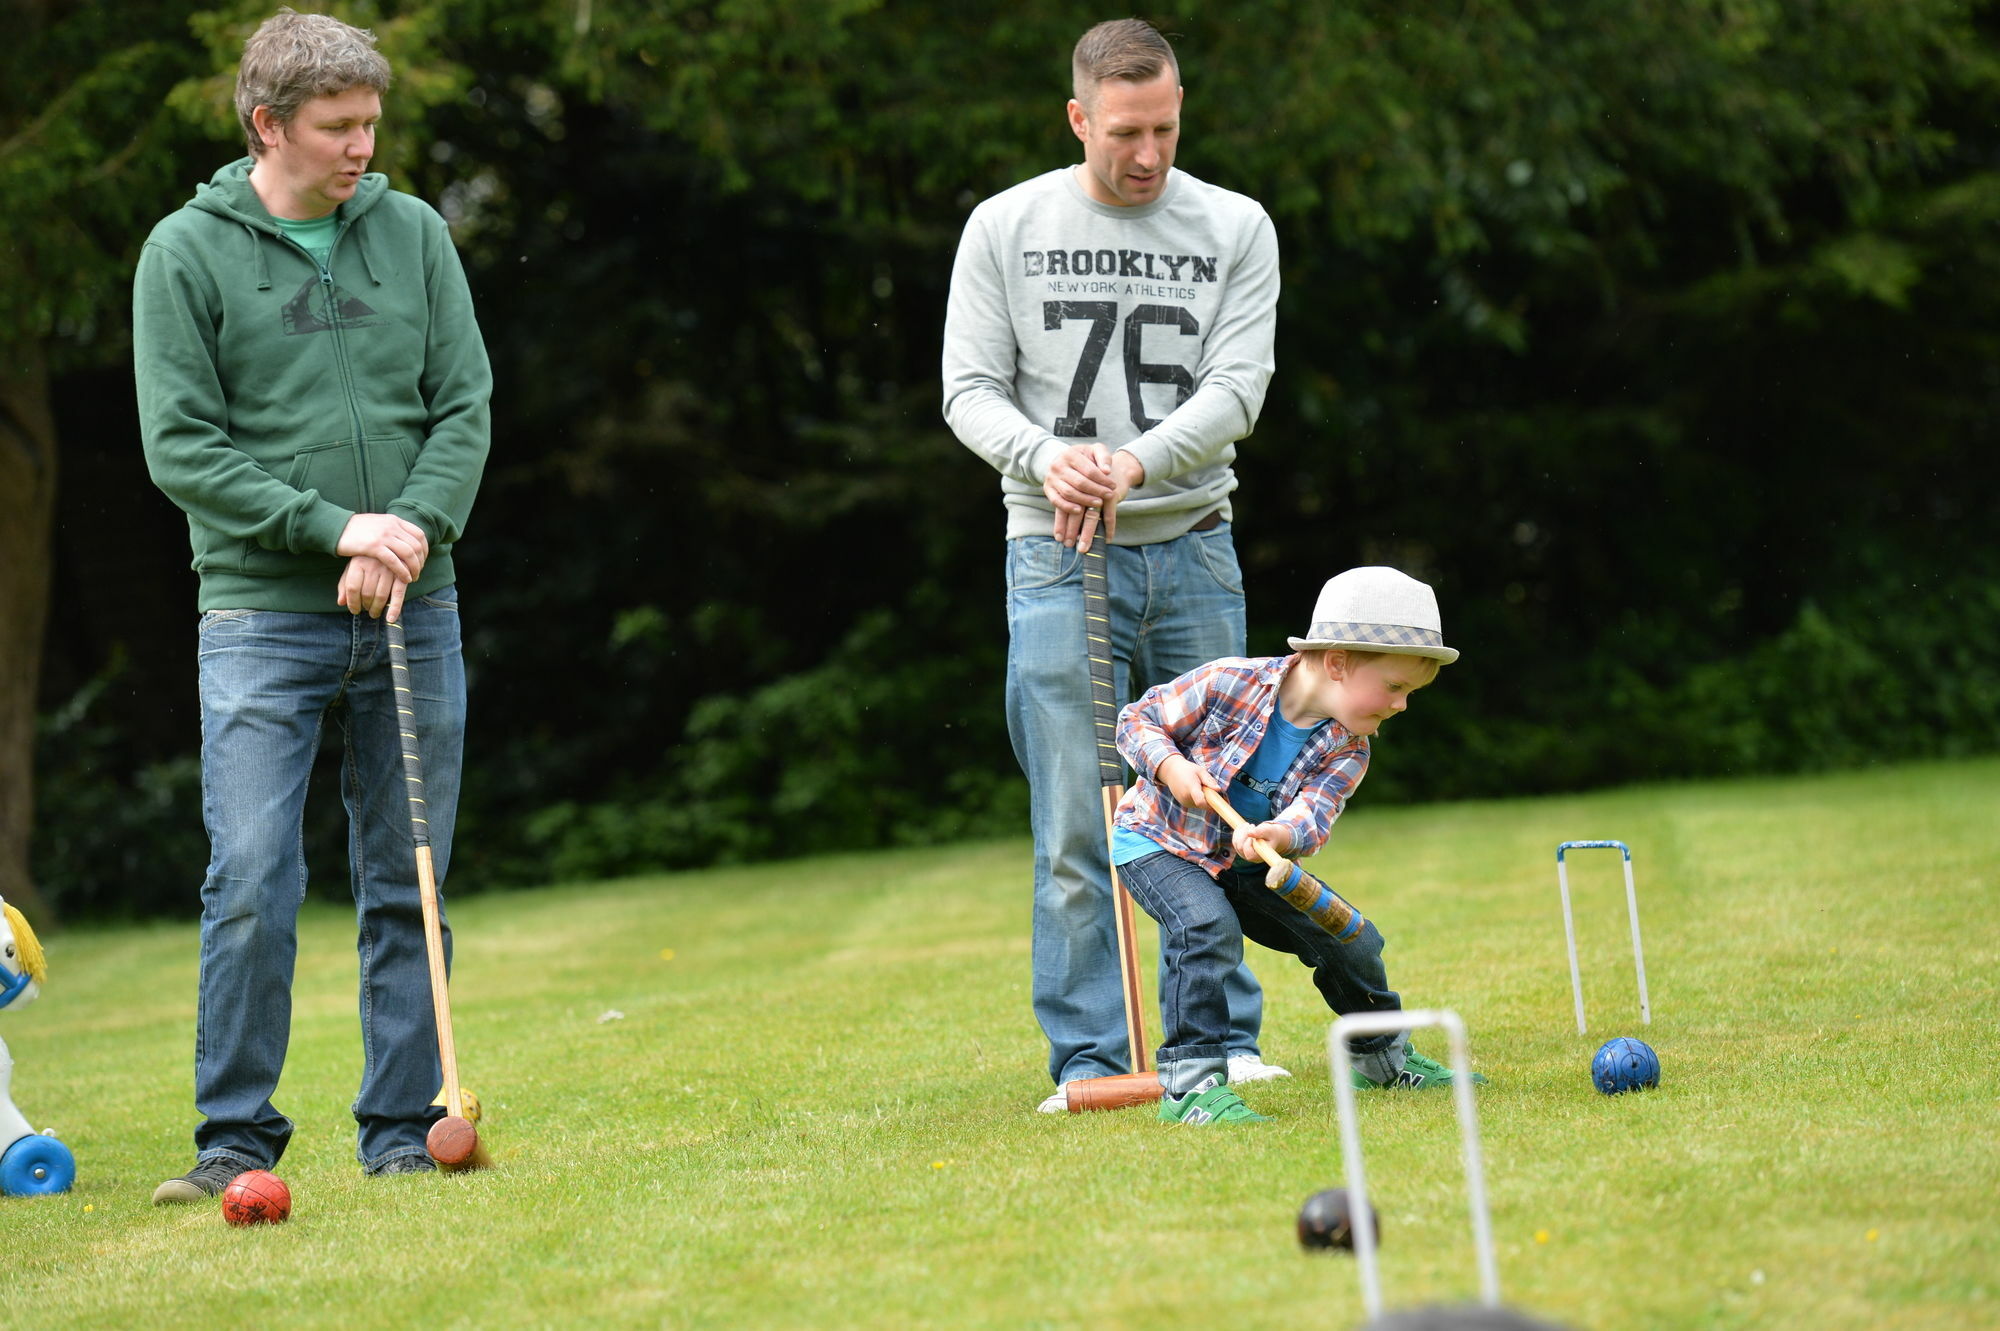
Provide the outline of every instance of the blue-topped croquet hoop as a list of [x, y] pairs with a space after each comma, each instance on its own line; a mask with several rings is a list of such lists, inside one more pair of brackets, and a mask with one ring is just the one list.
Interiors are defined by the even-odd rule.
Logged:
[[1487, 1200], [1466, 1028], [1458, 1013], [1448, 1010], [1413, 1010], [1354, 1014], [1338, 1018], [1330, 1027], [1328, 1041], [1333, 1084], [1357, 1260], [1365, 1309], [1371, 1319], [1383, 1311], [1373, 1212], [1368, 1205], [1348, 1038], [1442, 1026], [1449, 1035], [1454, 1098], [1458, 1116], [1472, 1230], [1484, 1306], [1500, 1307], [1499, 1283]]
[[1615, 849], [1621, 853], [1636, 974], [1640, 1013], [1644, 1024], [1650, 1024], [1650, 1008], [1630, 847], [1618, 840], [1574, 840], [1561, 843], [1556, 850], [1558, 878], [1572, 984], [1577, 1033], [1582, 1036], [1587, 1031], [1566, 869], [1565, 855], [1569, 850], [1596, 849]]

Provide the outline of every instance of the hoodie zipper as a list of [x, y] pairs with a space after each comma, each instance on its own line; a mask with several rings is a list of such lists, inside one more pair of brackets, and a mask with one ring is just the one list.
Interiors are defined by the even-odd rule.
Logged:
[[357, 395], [354, 390], [352, 367], [345, 345], [335, 301], [331, 262], [338, 245], [351, 226], [351, 222], [343, 221], [336, 232], [324, 262], [290, 236], [280, 232], [281, 236], [309, 259], [317, 271], [325, 306], [325, 317], [334, 346], [336, 362], [349, 407], [355, 453], [364, 503], [374, 505], [375, 501], [367, 455], [365, 428], [359, 412]]

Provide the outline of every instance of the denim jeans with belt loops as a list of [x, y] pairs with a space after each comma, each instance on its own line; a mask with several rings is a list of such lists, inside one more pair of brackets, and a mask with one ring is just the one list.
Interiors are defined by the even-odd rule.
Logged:
[[[1371, 920], [1350, 942], [1339, 942], [1265, 885], [1264, 865], [1237, 865], [1214, 877], [1199, 866], [1161, 850], [1122, 866], [1123, 881], [1139, 905], [1159, 923], [1162, 943], [1161, 994], [1163, 1041], [1156, 1054], [1161, 1082], [1168, 1095], [1185, 1095], [1211, 1074], [1225, 1074], [1230, 1024], [1224, 983], [1242, 962], [1244, 938], [1292, 956], [1313, 970], [1314, 983], [1335, 1014], [1399, 1010], [1400, 996], [1389, 989], [1381, 956], [1385, 943]], [[1401, 1033], [1351, 1039], [1356, 1068], [1378, 1083], [1392, 1080], [1404, 1061], [1408, 1035]]]
[[[1050, 1045], [1049, 1072], [1055, 1083], [1127, 1072], [1130, 1060], [1111, 903], [1107, 847], [1085, 646], [1081, 555], [1049, 537], [1016, 537], [1007, 542], [1007, 604], [1010, 634], [1006, 705], [1012, 747], [1030, 783], [1034, 862], [1031, 1002]], [[1243, 590], [1229, 523], [1153, 545], [1107, 548], [1115, 697], [1123, 703], [1146, 689], [1219, 657], [1243, 655], [1245, 631]], [[1247, 966], [1238, 966], [1224, 981], [1229, 1010], [1227, 1042], [1231, 1053], [1257, 1053], [1263, 994]]]
[[[385, 622], [347, 614], [214, 609], [198, 625], [204, 819], [212, 852], [203, 888], [195, 1072], [198, 1159], [227, 1158], [250, 1167], [273, 1167], [283, 1154], [294, 1126], [272, 1103], [289, 1043], [298, 912], [307, 891], [302, 821], [311, 770], [329, 717], [343, 730], [342, 794], [349, 820], [349, 860], [357, 915], [362, 1076], [352, 1111], [358, 1125], [358, 1159], [372, 1171], [400, 1156], [421, 1156], [441, 1081]], [[459, 785], [465, 714], [465, 687], [455, 586], [408, 600], [401, 612], [409, 658], [429, 839], [440, 884], [448, 871]]]

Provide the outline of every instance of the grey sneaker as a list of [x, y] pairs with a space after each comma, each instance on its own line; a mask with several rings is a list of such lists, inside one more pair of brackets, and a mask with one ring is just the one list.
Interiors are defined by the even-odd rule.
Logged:
[[185, 1175], [162, 1182], [153, 1193], [152, 1200], [155, 1205], [197, 1202], [219, 1195], [239, 1175], [251, 1168], [229, 1157], [213, 1157], [201, 1161]]
[[392, 1157], [368, 1173], [368, 1177], [384, 1177], [437, 1172], [435, 1163], [426, 1156], [405, 1154]]

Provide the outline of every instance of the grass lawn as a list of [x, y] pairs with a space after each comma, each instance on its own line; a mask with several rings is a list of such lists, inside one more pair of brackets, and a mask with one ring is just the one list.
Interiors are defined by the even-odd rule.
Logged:
[[[182, 924], [45, 934], [52, 974], [41, 1001], [0, 1021], [16, 1064], [12, 1097], [34, 1125], [55, 1127], [79, 1158], [76, 1189], [56, 1198], [0, 1199], [0, 1326], [328, 1326], [1063, 1327], [1355, 1326], [1363, 1320], [1352, 1258], [1302, 1254], [1291, 1231], [1300, 1201], [1340, 1177], [1323, 1045], [1329, 1018], [1301, 968], [1265, 952], [1266, 1057], [1298, 1075], [1245, 1096], [1276, 1121], [1246, 1131], [1168, 1128], [1143, 1111], [1042, 1117], [1044, 1050], [1028, 1009], [1027, 842], [1012, 840], [465, 898], [456, 906], [458, 1051], [498, 1168], [479, 1175], [362, 1180], [354, 1162], [351, 1102], [360, 1064], [351, 916], [319, 905], [304, 913], [292, 1052], [277, 1103], [299, 1126], [281, 1169], [297, 1199], [290, 1224], [235, 1231], [211, 1207], [153, 1208], [151, 1187], [190, 1165], [195, 929]], [[1512, 1305], [1577, 1328], [1962, 1328], [2000, 1326], [2000, 1060], [1995, 1057], [2000, 760], [1805, 778], [1647, 787], [1580, 797], [1352, 811], [1315, 867], [1380, 924], [1406, 1005], [1456, 1008], [1472, 1035], [1502, 1290]], [[1470, 1298], [1476, 1290], [1451, 1102], [1444, 1094], [1380, 1095], [1361, 1101], [1390, 1307]], [[1654, 1021], [1640, 1028], [1616, 855], [1579, 852], [1570, 861], [1592, 1033], [1575, 1036], [1553, 862], [1556, 843], [1621, 838], [1634, 848]], [[1588, 1084], [1590, 1052], [1618, 1033], [1645, 1037], [1665, 1066], [1659, 1091], [1610, 1099]]]

